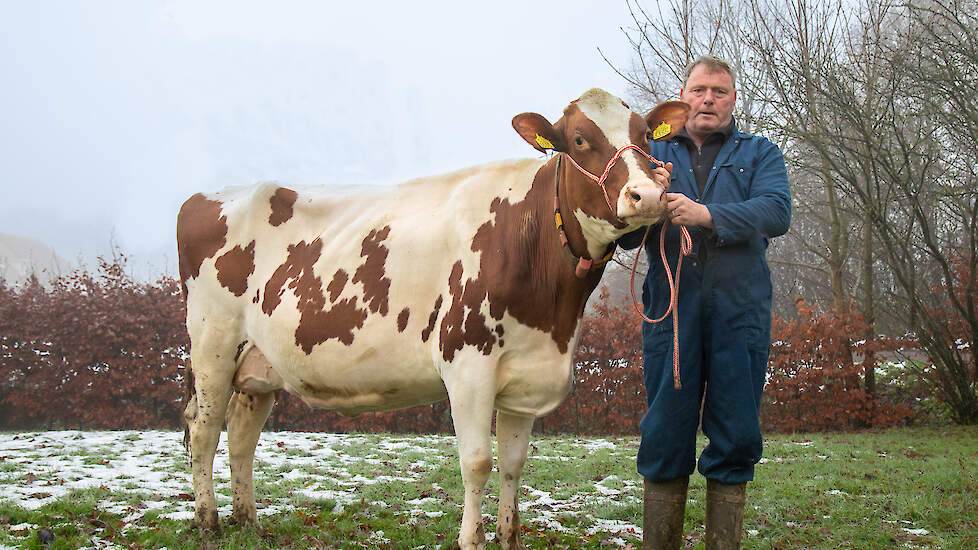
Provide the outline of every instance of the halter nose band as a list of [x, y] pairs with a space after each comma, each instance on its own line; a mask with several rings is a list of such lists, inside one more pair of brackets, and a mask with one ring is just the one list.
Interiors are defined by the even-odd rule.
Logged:
[[664, 167], [664, 163], [656, 159], [644, 151], [637, 145], [630, 143], [618, 149], [609, 161], [600, 177], [597, 176], [580, 166], [569, 153], [564, 153], [574, 166], [581, 172], [597, 183], [601, 188], [607, 205], [613, 216], [617, 217], [617, 211], [612, 205], [606, 187], [606, 181], [611, 169], [625, 151], [633, 148], [652, 163], [660, 167]]

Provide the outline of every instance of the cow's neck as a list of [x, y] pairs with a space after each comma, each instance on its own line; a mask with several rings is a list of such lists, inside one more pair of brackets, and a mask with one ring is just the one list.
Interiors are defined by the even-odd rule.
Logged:
[[[565, 354], [569, 350], [587, 299], [599, 282], [603, 272], [602, 268], [593, 269], [580, 278], [575, 275], [576, 262], [562, 244], [554, 222], [554, 178], [557, 161], [553, 158], [536, 171], [528, 193], [515, 203], [499, 196], [490, 205], [491, 217], [476, 231], [471, 250], [479, 254], [480, 266], [477, 277], [463, 274], [454, 287], [454, 294], [475, 300], [490, 299], [489, 315], [498, 322], [506, 313], [522, 324], [550, 333], [560, 352]], [[578, 247], [586, 248], [583, 233], [574, 216], [570, 214], [567, 218], [568, 238]], [[458, 272], [462, 271], [459, 261]]]
[[578, 206], [584, 200], [594, 197], [594, 191], [599, 188], [591, 181], [586, 179], [568, 162], [558, 163], [555, 169], [559, 171], [559, 178], [555, 187], [559, 200], [559, 207], [564, 224], [570, 251], [576, 256], [598, 260], [606, 255], [611, 245], [617, 238], [620, 231], [609, 222], [603, 219], [592, 217]]

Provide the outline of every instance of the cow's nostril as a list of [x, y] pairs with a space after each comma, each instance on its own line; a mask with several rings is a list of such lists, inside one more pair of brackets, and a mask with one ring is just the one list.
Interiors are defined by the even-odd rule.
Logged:
[[632, 191], [631, 193], [630, 191], [630, 197], [633, 201], [638, 202], [642, 199], [641, 195], [636, 192]]

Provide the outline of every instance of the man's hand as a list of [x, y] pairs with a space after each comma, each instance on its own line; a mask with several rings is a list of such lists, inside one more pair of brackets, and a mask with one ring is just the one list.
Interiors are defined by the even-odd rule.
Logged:
[[672, 223], [680, 225], [691, 226], [701, 226], [707, 228], [713, 228], [713, 223], [712, 216], [706, 206], [700, 203], [694, 201], [681, 193], [666, 193], [665, 198], [667, 202], [666, 210], [671, 219]]
[[656, 167], [652, 173], [652, 180], [664, 189], [668, 189], [671, 181], [671, 176], [673, 169], [673, 164], [670, 162], [663, 167]]

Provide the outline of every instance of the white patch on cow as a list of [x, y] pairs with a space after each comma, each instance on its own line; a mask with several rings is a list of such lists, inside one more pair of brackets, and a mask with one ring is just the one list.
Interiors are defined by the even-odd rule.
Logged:
[[629, 231], [639, 228], [630, 226], [625, 229], [617, 229], [611, 223], [606, 220], [592, 217], [580, 209], [576, 209], [573, 213], [580, 225], [588, 247], [588, 254], [594, 259], [600, 259], [605, 255], [608, 243], [614, 241]]
[[581, 112], [591, 120], [604, 134], [613, 147], [619, 148], [630, 143], [629, 129], [632, 111], [624, 106], [621, 100], [602, 90], [595, 88], [584, 93], [577, 101], [577, 105]]

